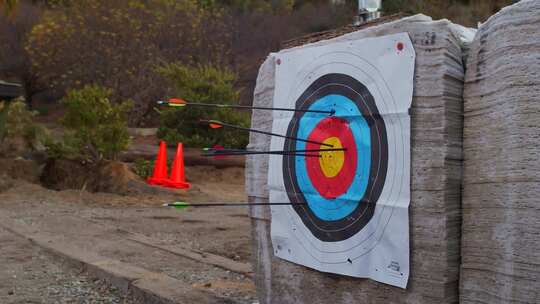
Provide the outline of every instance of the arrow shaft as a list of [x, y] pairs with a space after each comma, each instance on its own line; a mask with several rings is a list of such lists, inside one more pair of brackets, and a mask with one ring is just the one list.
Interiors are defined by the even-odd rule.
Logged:
[[[189, 207], [226, 207], [245, 206], [280, 206], [293, 205], [291, 206], [298, 205], [308, 205], [305, 203], [206, 203], [202, 204], [190, 204], [186, 206]], [[173, 204], [167, 204], [167, 206], [171, 207], [175, 207], [175, 205]]]
[[295, 153], [273, 151], [271, 151], [263, 152], [252, 151], [248, 152], [237, 152], [211, 153], [203, 154], [201, 155], [205, 157], [222, 156], [231, 156], [252, 155], [259, 155], [263, 154], [276, 155], [292, 155], [296, 156], [315, 157], [319, 157], [317, 158], [323, 157], [319, 154]]
[[[319, 142], [310, 140], [293, 137], [274, 133], [248, 128], [243, 127], [235, 125], [227, 124], [228, 123], [219, 122], [219, 124], [225, 127], [241, 130], [256, 133], [272, 136], [284, 138], [309, 143], [325, 146], [329, 147], [333, 147], [333, 145]], [[203, 121], [207, 123], [212, 123], [212, 121], [202, 120]]]
[[[208, 107], [227, 108], [250, 109], [266, 110], [281, 111], [301, 112], [318, 113], [331, 115], [335, 115], [335, 111], [314, 110], [300, 109], [285, 108], [267, 107], [250, 106], [236, 105], [219, 104], [197, 103], [191, 103], [189, 102], [184, 105], [193, 106]], [[175, 104], [168, 104], [171, 105]]]
[[201, 154], [204, 156], [223, 156], [246, 155], [258, 155], [262, 154], [279, 155], [286, 155], [307, 156], [320, 157], [320, 154], [305, 154], [308, 153], [329, 152], [336, 151], [346, 151], [346, 148], [332, 148], [330, 149], [304, 150], [279, 151], [258, 151], [236, 150], [218, 150], [211, 152], [213, 153]]

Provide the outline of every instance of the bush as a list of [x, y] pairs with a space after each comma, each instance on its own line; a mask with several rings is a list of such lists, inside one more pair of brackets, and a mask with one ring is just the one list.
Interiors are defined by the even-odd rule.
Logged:
[[9, 103], [1, 102], [0, 103], [0, 143], [2, 143], [5, 137], [6, 132], [7, 130], [7, 120], [9, 108]]
[[34, 118], [38, 112], [30, 111], [21, 97], [9, 103], [5, 102], [0, 102], [0, 144], [2, 144], [2, 152], [5, 154], [16, 154], [30, 150], [37, 150], [41, 148], [46, 141], [48, 141], [49, 135], [47, 129], [43, 126], [34, 122]]
[[53, 155], [59, 157], [63, 156], [80, 157], [95, 161], [115, 159], [119, 153], [127, 148], [129, 143], [129, 137], [127, 125], [127, 115], [132, 105], [132, 101], [125, 101], [119, 104], [111, 103], [110, 98], [113, 94], [112, 90], [97, 86], [86, 86], [78, 90], [70, 90], [62, 100], [66, 112], [61, 122], [67, 129], [62, 142], [49, 145], [49, 149]]
[[43, 127], [33, 122], [34, 118], [37, 114], [37, 112], [31, 111], [28, 109], [22, 98], [19, 98], [6, 107], [8, 108], [7, 112], [5, 136], [8, 138], [21, 137], [30, 142], [36, 139], [40, 135], [43, 130]]
[[153, 168], [154, 162], [152, 161], [147, 160], [143, 159], [136, 159], [134, 163], [133, 162], [133, 166], [132, 170], [139, 176], [145, 179], [150, 176], [151, 176]]
[[[141, 158], [137, 158], [132, 165], [132, 170], [139, 176], [145, 179], [151, 176], [153, 173], [155, 162], [154, 160], [146, 160]], [[173, 160], [168, 158], [167, 162], [167, 166], [168, 170], [172, 169]]]
[[[234, 109], [201, 107], [187, 107], [185, 108], [168, 108], [161, 110], [161, 123], [157, 134], [159, 138], [171, 143], [181, 142], [192, 147], [203, 147], [218, 144], [229, 147], [244, 148], [248, 142], [248, 132], [226, 129], [211, 129], [197, 123], [201, 119], [213, 119], [245, 127], [249, 126], [249, 114]], [[160, 74], [170, 81], [174, 88], [175, 96], [194, 103], [204, 103], [237, 104], [239, 97], [239, 92], [232, 87], [236, 78], [232, 72], [207, 65], [201, 65], [193, 67], [187, 66], [180, 63], [171, 63], [156, 69]]]

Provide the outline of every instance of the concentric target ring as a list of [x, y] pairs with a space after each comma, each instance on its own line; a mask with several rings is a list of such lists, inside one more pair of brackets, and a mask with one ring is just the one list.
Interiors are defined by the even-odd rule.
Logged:
[[[326, 141], [346, 148], [344, 152], [333, 152], [337, 160], [326, 161], [322, 151], [320, 158], [296, 156], [284, 156], [282, 169], [288, 197], [292, 203], [302, 203], [307, 205], [294, 205], [294, 209], [304, 224], [318, 240], [329, 242], [336, 242], [345, 240], [356, 234], [366, 226], [373, 216], [377, 202], [385, 182], [388, 165], [388, 147], [385, 123], [378, 110], [374, 98], [366, 87], [356, 79], [344, 74], [325, 74], [312, 83], [295, 102], [296, 109], [334, 109], [336, 113], [333, 117], [307, 112], [297, 112], [291, 120], [287, 130], [287, 135], [294, 138], [309, 138], [315, 141]], [[286, 139], [283, 150], [324, 149], [324, 146]]]

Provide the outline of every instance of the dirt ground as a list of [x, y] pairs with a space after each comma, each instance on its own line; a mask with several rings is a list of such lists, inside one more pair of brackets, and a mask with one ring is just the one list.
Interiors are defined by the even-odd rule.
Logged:
[[219, 169], [211, 166], [195, 166], [191, 167], [186, 167], [186, 179], [192, 184], [192, 188], [187, 191], [178, 191], [180, 196], [191, 202], [247, 202], [244, 186], [245, 182], [244, 173], [244, 168], [236, 167], [223, 168]]
[[[41, 232], [97, 254], [170, 276], [192, 286], [215, 294], [234, 303], [256, 303], [255, 287], [249, 277], [221, 268], [195, 261], [135, 242], [125, 236], [130, 233], [144, 235], [160, 245], [178, 245], [198, 252], [215, 254], [249, 265], [251, 252], [250, 237], [250, 225], [247, 207], [191, 208], [181, 211], [160, 206], [163, 204], [179, 200], [191, 202], [246, 202], [244, 190], [244, 169], [237, 167], [219, 169], [209, 166], [186, 167], [186, 175], [193, 187], [188, 191], [182, 190], [172, 193], [165, 192], [152, 195], [125, 196], [101, 193], [90, 193], [79, 190], [54, 191], [17, 179], [10, 188], [0, 193], [0, 214], [15, 220]], [[93, 282], [84, 276], [70, 273], [57, 267], [54, 263], [45, 263], [49, 257], [38, 249], [23, 243], [14, 245], [15, 237], [6, 232], [0, 235], [0, 265], [9, 260], [25, 257], [21, 265], [0, 270], [0, 303], [33, 303], [31, 299], [41, 299], [42, 303], [96, 303], [121, 303], [121, 295], [99, 283]], [[46, 288], [35, 288], [35, 277], [42, 284], [57, 282], [62, 286], [56, 294], [49, 293]], [[103, 302], [98, 298], [94, 301], [86, 302], [76, 296], [79, 291], [83, 293], [104, 295]], [[17, 289], [12, 294], [13, 288], [7, 281], [8, 276], [17, 276]]]
[[94, 280], [63, 265], [52, 256], [37, 246], [5, 230], [0, 228], [0, 274], [0, 303], [6, 304], [25, 303], [118, 303], [127, 304], [131, 303], [126, 299], [114, 288], [99, 280]]

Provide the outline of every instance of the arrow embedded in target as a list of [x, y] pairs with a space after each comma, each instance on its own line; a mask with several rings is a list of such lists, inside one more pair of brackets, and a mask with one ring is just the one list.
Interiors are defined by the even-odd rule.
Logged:
[[189, 207], [201, 208], [208, 207], [227, 207], [248, 206], [276, 206], [299, 205], [308, 205], [305, 203], [210, 203], [196, 204], [192, 204], [185, 202], [175, 202], [173, 203], [163, 204], [164, 207], [172, 207], [178, 209], [185, 209]]
[[182, 99], [178, 98], [172, 98], [167, 101], [158, 101], [157, 103], [160, 105], [167, 105], [167, 106], [180, 108], [188, 106], [208, 107], [223, 108], [251, 109], [278, 111], [304, 112], [311, 113], [318, 113], [322, 114], [335, 115], [335, 110], [326, 111], [322, 110], [313, 110], [301, 109], [285, 108], [265, 107], [249, 106], [237, 105], [219, 104], [197, 103], [188, 102]]
[[[317, 157], [321, 157], [320, 152], [325, 152], [346, 151], [346, 148], [334, 148], [322, 149], [300, 150], [293, 150], [271, 151], [254, 151], [250, 150], [230, 149], [220, 149], [207, 148], [203, 149], [206, 153], [201, 156], [225, 156], [248, 155], [257, 155], [261, 154], [278, 155], [289, 155], [300, 156]], [[311, 153], [318, 153], [316, 154], [309, 154]]]
[[315, 144], [329, 147], [333, 148], [333, 145], [325, 143], [304, 139], [274, 133], [258, 130], [253, 129], [225, 123], [215, 120], [200, 120], [201, 124], [202, 123], [208, 124], [209, 127], [213, 129], [217, 129], [225, 127], [256, 133], [272, 136], [295, 140], [298, 141]]

